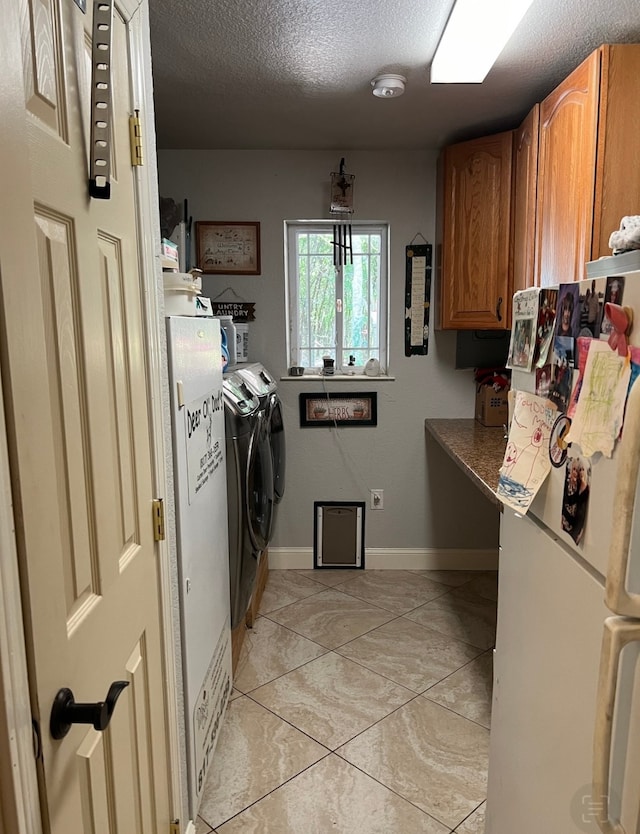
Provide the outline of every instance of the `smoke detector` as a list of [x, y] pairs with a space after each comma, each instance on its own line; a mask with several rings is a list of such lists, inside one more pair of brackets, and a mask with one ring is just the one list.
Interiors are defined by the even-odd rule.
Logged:
[[405, 76], [394, 74], [382, 74], [377, 76], [370, 82], [373, 89], [373, 95], [382, 98], [386, 98], [399, 97], [404, 93], [406, 81]]

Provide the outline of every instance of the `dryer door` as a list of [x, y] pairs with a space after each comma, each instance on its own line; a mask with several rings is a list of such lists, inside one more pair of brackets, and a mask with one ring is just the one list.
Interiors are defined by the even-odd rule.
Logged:
[[256, 422], [255, 430], [251, 441], [247, 464], [247, 492], [245, 498], [246, 502], [249, 532], [252, 543], [256, 551], [262, 551], [267, 547], [271, 530], [274, 501], [274, 486], [272, 457], [267, 420], [262, 416]]
[[284, 427], [281, 401], [275, 392], [271, 397], [270, 422], [270, 429], [271, 447], [273, 460], [274, 488], [274, 499], [276, 503], [280, 502], [284, 494], [285, 482], [285, 466], [286, 460]]

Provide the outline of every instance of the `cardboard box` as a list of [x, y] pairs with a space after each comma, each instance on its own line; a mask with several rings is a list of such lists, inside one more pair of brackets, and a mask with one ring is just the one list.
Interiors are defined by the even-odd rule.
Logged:
[[477, 386], [475, 408], [475, 419], [479, 421], [482, 425], [490, 427], [507, 425], [508, 419], [508, 390], [507, 388], [496, 391], [492, 385]]

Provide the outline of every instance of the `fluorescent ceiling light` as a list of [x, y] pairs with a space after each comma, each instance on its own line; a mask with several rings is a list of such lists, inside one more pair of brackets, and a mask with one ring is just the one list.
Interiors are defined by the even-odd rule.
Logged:
[[431, 65], [430, 77], [431, 83], [481, 83], [486, 76], [531, 4], [532, 0], [456, 0], [453, 10], [448, 21]]

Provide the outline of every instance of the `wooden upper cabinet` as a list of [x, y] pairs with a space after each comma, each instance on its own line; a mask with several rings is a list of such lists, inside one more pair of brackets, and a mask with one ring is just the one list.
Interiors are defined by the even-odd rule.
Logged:
[[640, 196], [640, 167], [637, 148], [640, 131], [640, 106], [637, 87], [640, 76], [640, 45], [605, 45], [596, 50], [541, 103], [540, 110], [538, 186], [536, 228], [536, 282], [542, 286], [583, 279], [585, 262], [611, 253], [608, 244], [610, 233], [618, 228], [623, 216], [637, 213]]
[[527, 117], [518, 130], [451, 145], [442, 151], [438, 181], [437, 250], [440, 326], [449, 329], [501, 329], [510, 327], [512, 292], [535, 285], [546, 286], [583, 279], [586, 262], [612, 253], [607, 243], [612, 232], [619, 228], [621, 217], [638, 214], [640, 203], [640, 97], [637, 89], [640, 76], [640, 44], [601, 45]]
[[442, 212], [440, 254], [440, 323], [444, 329], [504, 329], [510, 326], [511, 297], [510, 254], [510, 220], [511, 204], [513, 131], [503, 133], [445, 147], [441, 159], [441, 206]]
[[513, 239], [512, 243], [513, 271], [513, 293], [535, 285], [535, 234], [538, 156], [539, 107], [537, 103], [518, 129], [514, 131], [514, 176], [513, 199]]
[[597, 117], [600, 70], [600, 52], [596, 51], [585, 61], [542, 102], [540, 110], [540, 142], [536, 250], [538, 284], [547, 286], [581, 279], [585, 261], [590, 260], [594, 197], [597, 136]]

